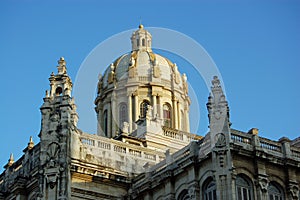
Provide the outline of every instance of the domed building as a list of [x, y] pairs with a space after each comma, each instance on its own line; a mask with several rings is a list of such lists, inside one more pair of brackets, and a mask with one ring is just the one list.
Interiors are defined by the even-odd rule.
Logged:
[[131, 36], [132, 51], [114, 60], [99, 78], [98, 87], [95, 101], [98, 126], [97, 134], [86, 133], [77, 127], [78, 116], [74, 99], [72, 95], [72, 81], [67, 72], [66, 62], [64, 58], [59, 59], [56, 74], [52, 73], [49, 78], [50, 90], [46, 92], [41, 109], [41, 129], [38, 135], [40, 140], [36, 145], [31, 137], [28, 144], [24, 149], [22, 157], [15, 161], [11, 154], [0, 179], [0, 200], [69, 200], [90, 199], [111, 200], [218, 200], [299, 200], [300, 176], [300, 151], [299, 138], [292, 141], [284, 137], [277, 141], [260, 137], [257, 127], [245, 132], [232, 129], [230, 120], [229, 107], [218, 77], [212, 77], [211, 93], [208, 98], [207, 106], [209, 122], [209, 132], [201, 135], [190, 133], [189, 124], [189, 107], [191, 103], [188, 93], [187, 77], [179, 72], [176, 64], [164, 57], [153, 52], [151, 48], [152, 35], [141, 25]]
[[[133, 33], [131, 39], [132, 47], [132, 51], [119, 57], [108, 67], [99, 81], [97, 97], [95, 101], [99, 125], [98, 134], [108, 137], [116, 137], [124, 125], [124, 121], [128, 127], [128, 132], [132, 132], [137, 130], [137, 122], [144, 120], [149, 106], [151, 106], [151, 110], [149, 114], [154, 116], [161, 121], [163, 126], [174, 129], [189, 132], [189, 112], [190, 100], [188, 94], [187, 78], [185, 74], [181, 75], [177, 66], [168, 59], [160, 55], [153, 52], [151, 48], [152, 38], [151, 34], [140, 25], [138, 30]], [[140, 134], [135, 136], [142, 137]]]

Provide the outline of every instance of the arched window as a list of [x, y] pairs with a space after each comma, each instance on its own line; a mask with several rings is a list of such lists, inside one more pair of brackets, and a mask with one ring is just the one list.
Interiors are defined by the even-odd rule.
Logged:
[[106, 137], [108, 134], [108, 119], [107, 110], [105, 110], [103, 114], [103, 130]]
[[140, 41], [141, 40], [137, 39], [137, 47], [141, 46], [140, 45]]
[[57, 87], [55, 91], [56, 95], [57, 96], [61, 96], [62, 94], [62, 88], [61, 87]]
[[238, 175], [236, 179], [236, 184], [237, 200], [251, 200], [253, 195], [253, 189], [252, 185], [250, 181], [247, 177], [240, 175]]
[[147, 45], [145, 43], [145, 39], [142, 39], [142, 46], [143, 46]]
[[163, 107], [163, 114], [164, 122], [164, 126], [169, 127], [171, 127], [172, 123], [171, 125], [171, 106], [168, 104], [164, 104]]
[[141, 118], [145, 118], [146, 117], [147, 109], [148, 105], [150, 105], [149, 101], [145, 100], [140, 104], [140, 116]]
[[123, 124], [123, 123], [128, 121], [127, 118], [127, 105], [125, 103], [121, 103], [119, 107], [119, 127], [122, 128]]
[[271, 182], [270, 184], [269, 182], [268, 191], [269, 200], [284, 200], [283, 190], [282, 189], [279, 185], [274, 182]]
[[188, 193], [188, 192], [185, 188], [179, 195], [177, 199], [180, 200], [189, 200], [190, 199]]
[[215, 181], [211, 180], [209, 181], [205, 184], [204, 185], [203, 192], [204, 196], [204, 200], [217, 200], [216, 191], [216, 186]]

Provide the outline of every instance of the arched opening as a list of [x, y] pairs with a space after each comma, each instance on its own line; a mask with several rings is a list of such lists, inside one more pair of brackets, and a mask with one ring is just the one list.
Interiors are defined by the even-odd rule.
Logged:
[[142, 46], [146, 46], [145, 41], [145, 39], [142, 39]]
[[123, 127], [123, 123], [128, 121], [127, 118], [128, 115], [127, 110], [127, 105], [125, 103], [121, 103], [119, 107], [119, 128], [122, 128]]
[[163, 112], [164, 126], [172, 128], [170, 127], [172, 127], [171, 118], [171, 106], [167, 103], [166, 102], [163, 106]]
[[141, 118], [145, 118], [146, 116], [147, 111], [148, 107], [149, 104], [150, 106], [150, 102], [146, 100], [144, 100], [140, 105], [140, 116]]
[[268, 188], [268, 192], [269, 200], [284, 200], [283, 190], [281, 186], [275, 182], [270, 182]]
[[188, 193], [188, 192], [185, 188], [179, 195], [177, 199], [178, 200], [189, 200], [190, 199]]
[[108, 114], [106, 109], [103, 113], [103, 129], [105, 136], [108, 136]]
[[135, 40], [137, 41], [137, 47], [141, 46], [140, 45], [140, 40], [139, 39]]
[[251, 183], [249, 178], [243, 175], [238, 175], [236, 178], [236, 188], [237, 200], [252, 200], [253, 198], [253, 188], [252, 183]]
[[216, 189], [216, 185], [215, 181], [211, 178], [210, 178], [204, 183], [203, 188], [203, 192], [204, 198], [202, 199], [207, 200], [217, 200]]
[[57, 87], [55, 91], [56, 96], [61, 96], [62, 94], [62, 88], [61, 87]]

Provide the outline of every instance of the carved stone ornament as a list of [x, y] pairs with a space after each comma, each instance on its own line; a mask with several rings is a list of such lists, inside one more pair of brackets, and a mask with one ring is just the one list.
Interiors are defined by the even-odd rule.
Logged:
[[221, 117], [222, 112], [217, 110], [218, 111], [216, 111], [212, 114], [214, 115], [215, 119], [219, 120]]
[[129, 78], [134, 78], [136, 75], [136, 70], [134, 66], [130, 66], [128, 69], [128, 74]]
[[298, 199], [299, 195], [299, 188], [296, 183], [289, 183], [289, 188], [288, 186], [289, 189], [288, 190], [290, 194], [293, 199]]
[[157, 65], [153, 67], [153, 75], [155, 78], [159, 78], [161, 74], [161, 72], [159, 66], [157, 66]]
[[56, 143], [51, 143], [48, 147], [48, 155], [52, 158], [56, 158], [59, 152], [59, 145]]
[[194, 186], [193, 186], [189, 188], [188, 191], [189, 199], [195, 199], [196, 197], [196, 193], [195, 195], [196, 191]]
[[259, 176], [258, 179], [258, 184], [260, 188], [263, 193], [267, 192], [268, 188], [268, 182], [269, 182], [267, 178], [265, 177], [263, 177]]
[[113, 83], [114, 79], [114, 74], [115, 76], [114, 71], [111, 71], [109, 74], [108, 79], [108, 83]]
[[146, 116], [151, 119], [153, 118], [153, 112], [152, 114], [153, 110], [153, 107], [150, 105], [148, 105], [147, 108]]
[[223, 133], [219, 133], [217, 136], [217, 140], [216, 147], [222, 147], [226, 146], [226, 138], [224, 134]]

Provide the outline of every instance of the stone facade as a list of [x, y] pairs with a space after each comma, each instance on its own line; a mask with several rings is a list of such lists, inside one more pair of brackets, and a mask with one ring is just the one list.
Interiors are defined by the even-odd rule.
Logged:
[[221, 87], [218, 77], [213, 77], [212, 86], [207, 105], [210, 131], [202, 137], [189, 132], [188, 112], [190, 103], [186, 82], [186, 76], [179, 73], [176, 64], [151, 51], [152, 35], [141, 26], [131, 37], [132, 53], [123, 55], [111, 64], [99, 79], [97, 96], [95, 102], [99, 125], [97, 134], [88, 134], [77, 128], [78, 117], [74, 100], [72, 96], [72, 81], [68, 75], [64, 58], [59, 59], [56, 74], [52, 73], [49, 79], [51, 90], [46, 92], [43, 104], [40, 109], [42, 116], [41, 130], [39, 134], [40, 142], [35, 145], [31, 138], [21, 158], [15, 161], [12, 154], [0, 178], [0, 200], [39, 200], [82, 199], [175, 200], [199, 199], [208, 200], [269, 200], [281, 199], [294, 200], [299, 199], [300, 175], [300, 159], [299, 138], [291, 141], [287, 138], [282, 138], [277, 142], [258, 136], [258, 129], [254, 128], [247, 132], [238, 131], [231, 128], [228, 103]]

